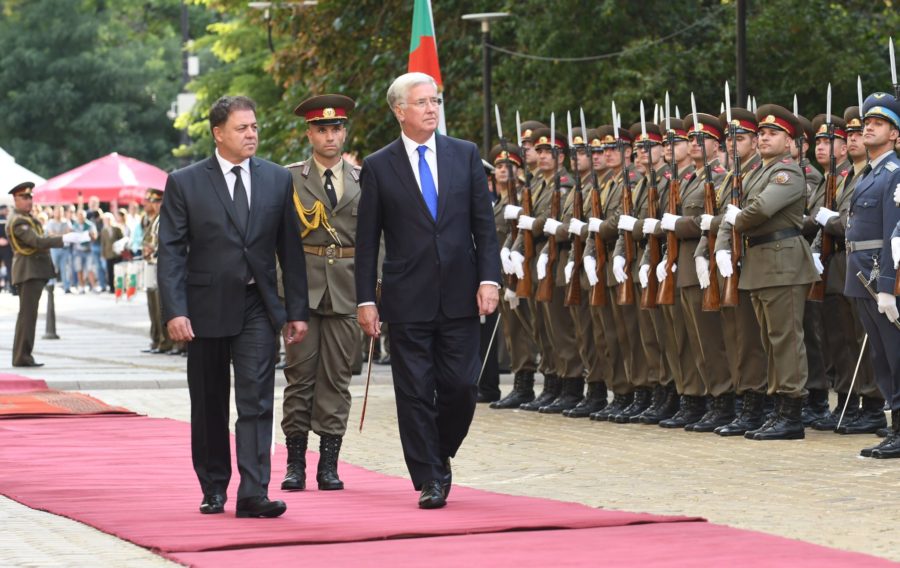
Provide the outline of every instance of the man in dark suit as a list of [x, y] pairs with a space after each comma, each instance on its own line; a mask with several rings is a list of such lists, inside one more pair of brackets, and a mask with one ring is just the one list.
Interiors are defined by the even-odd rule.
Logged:
[[[387, 92], [388, 103], [400, 124], [402, 136], [363, 161], [356, 247], [356, 286], [359, 324], [370, 337], [380, 336], [380, 318], [388, 322], [392, 353], [392, 369], [403, 453], [416, 490], [420, 490], [419, 507], [429, 509], [445, 506], [451, 480], [450, 462], [464, 439], [474, 414], [479, 368], [479, 315], [491, 314], [497, 307], [500, 277], [499, 254], [490, 196], [481, 159], [475, 144], [436, 134], [441, 103], [434, 80], [426, 74], [408, 73], [396, 79]], [[375, 304], [379, 245], [383, 233], [385, 248], [380, 314]]]
[[[274, 393], [275, 333], [281, 328], [287, 344], [300, 343], [307, 330], [308, 312], [304, 256], [298, 220], [293, 208], [291, 175], [286, 169], [254, 156], [258, 141], [254, 102], [246, 97], [221, 97], [210, 109], [210, 125], [216, 146], [215, 156], [169, 174], [160, 220], [158, 260], [158, 281], [164, 319], [173, 341], [188, 342], [188, 382], [191, 399], [192, 459], [204, 496], [200, 509], [203, 514], [223, 512], [231, 470], [229, 435], [230, 361], [234, 367], [235, 397], [238, 416], [235, 429], [238, 468], [241, 474], [236, 511], [237, 517], [275, 517], [287, 510], [284, 502], [268, 500]], [[276, 253], [283, 271], [284, 306], [277, 296], [275, 260]]]

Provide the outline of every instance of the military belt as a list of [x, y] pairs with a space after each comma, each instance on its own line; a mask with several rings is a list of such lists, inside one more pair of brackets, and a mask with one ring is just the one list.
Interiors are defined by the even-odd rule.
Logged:
[[877, 249], [881, 249], [884, 244], [883, 240], [877, 239], [879, 240], [855, 241], [846, 241], [847, 250], [850, 252], [863, 251]]
[[355, 254], [355, 247], [339, 247], [333, 244], [326, 246], [303, 245], [304, 251], [309, 254], [317, 256], [324, 256], [333, 259], [352, 258]]
[[776, 231], [765, 235], [751, 237], [747, 237], [744, 239], [746, 247], [751, 248], [760, 245], [776, 241], [783, 240], [797, 236], [800, 236], [802, 233], [800, 229], [793, 228]]

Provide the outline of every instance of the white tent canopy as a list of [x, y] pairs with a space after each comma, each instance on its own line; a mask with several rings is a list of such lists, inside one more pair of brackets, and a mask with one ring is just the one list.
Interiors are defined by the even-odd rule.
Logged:
[[0, 203], [13, 204], [12, 196], [8, 195], [8, 191], [22, 182], [31, 181], [38, 185], [44, 183], [45, 179], [24, 167], [16, 163], [15, 158], [8, 153], [2, 148], [0, 148]]

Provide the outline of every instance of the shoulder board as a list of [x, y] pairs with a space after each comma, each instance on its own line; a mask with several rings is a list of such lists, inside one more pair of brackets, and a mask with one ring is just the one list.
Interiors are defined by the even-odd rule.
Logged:
[[635, 172], [634, 171], [630, 171], [629, 174], [629, 179], [632, 180], [632, 181], [637, 179], [637, 176]]
[[718, 173], [720, 174], [725, 172], [725, 170], [722, 166], [718, 165], [712, 168], [712, 170], [713, 172]]
[[361, 169], [361, 167], [357, 166], [353, 166], [350, 171], [350, 174], [354, 181], [358, 182], [359, 180], [360, 173]]
[[670, 171], [666, 171], [663, 173], [663, 177], [670, 180], [672, 176]]
[[285, 167], [289, 169], [301, 167], [305, 164], [305, 161], [299, 161], [293, 163], [286, 166]]
[[811, 166], [807, 165], [805, 168], [805, 172], [808, 174], [812, 172], [812, 170]]
[[560, 179], [560, 183], [568, 183], [570, 182], [570, 178], [567, 176], [561, 176]]
[[891, 161], [886, 161], [884, 167], [890, 171], [893, 172], [897, 170], [898, 166], [895, 162]]

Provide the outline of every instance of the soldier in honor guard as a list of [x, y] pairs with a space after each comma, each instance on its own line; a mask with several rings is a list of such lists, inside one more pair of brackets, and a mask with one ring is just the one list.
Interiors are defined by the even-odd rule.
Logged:
[[[163, 190], [150, 188], [146, 193], [144, 199], [144, 216], [141, 221], [143, 227], [142, 248], [142, 260], [147, 264], [156, 267], [158, 256], [160, 210], [163, 198]], [[150, 323], [151, 346], [141, 352], [156, 354], [166, 354], [177, 350], [169, 336], [167, 328], [163, 320], [157, 281], [145, 282]]]
[[[900, 132], [900, 100], [887, 93], [874, 93], [863, 102], [864, 142], [871, 158], [856, 186], [852, 197], [846, 234], [848, 255], [845, 294], [854, 299], [867, 333], [875, 379], [889, 407], [891, 414], [891, 428], [888, 436], [879, 445], [861, 450], [863, 457], [888, 458], [900, 458], [900, 329], [895, 326], [898, 319], [897, 299], [895, 293], [895, 271], [893, 267], [891, 237], [900, 219], [900, 209], [895, 202], [900, 185], [900, 160], [894, 151]], [[864, 285], [857, 277], [859, 272], [868, 284]]]
[[[790, 149], [801, 128], [800, 122], [793, 113], [777, 105], [769, 104], [757, 108], [759, 124], [758, 145], [763, 164], [745, 187], [742, 208], [729, 204], [720, 231], [730, 231], [732, 226], [743, 236], [744, 244], [740, 289], [749, 290], [768, 358], [768, 393], [776, 397], [776, 412], [760, 428], [747, 431], [743, 436], [753, 440], [802, 439], [805, 435], [801, 414], [808, 373], [803, 335], [803, 311], [810, 284], [818, 278], [808, 243], [801, 237], [806, 189], [800, 166], [791, 158]], [[726, 278], [732, 266], [731, 250], [719, 250], [716, 254], [718, 268]]]
[[81, 233], [69, 233], [63, 236], [46, 236], [40, 221], [32, 215], [32, 190], [35, 183], [25, 182], [16, 186], [8, 193], [14, 197], [14, 211], [8, 222], [7, 235], [14, 254], [12, 263], [11, 278], [12, 284], [18, 288], [19, 307], [14, 336], [12, 355], [12, 366], [17, 367], [38, 367], [44, 364], [35, 362], [32, 354], [34, 344], [39, 304], [42, 292], [48, 281], [56, 276], [49, 252], [49, 248], [59, 248], [65, 244], [80, 242]]
[[[704, 280], [700, 280], [694, 255], [703, 233], [701, 225], [705, 202], [705, 187], [708, 181], [715, 187], [720, 185], [726, 172], [718, 162], [717, 149], [724, 136], [718, 118], [704, 113], [697, 113], [696, 124], [692, 113], [682, 119], [690, 141], [689, 152], [694, 165], [693, 173], [681, 189], [681, 215], [664, 214], [660, 224], [663, 229], [674, 231], [679, 240], [678, 258], [682, 266], [676, 274], [682, 310], [692, 351], [697, 359], [701, 384], [686, 382], [684, 393], [692, 404], [683, 426], [688, 431], [711, 432], [717, 427], [731, 422], [734, 418], [734, 395], [731, 371], [726, 352], [721, 316], [717, 311], [703, 311], [703, 289], [709, 285], [708, 270]], [[708, 396], [711, 405], [705, 404]], [[712, 179], [707, 180], [708, 172]]]
[[[766, 356], [760, 337], [760, 330], [749, 292], [745, 290], [738, 290], [738, 306], [726, 306], [724, 300], [720, 310], [725, 338], [726, 349], [731, 353], [730, 361], [735, 393], [742, 398], [741, 412], [729, 423], [718, 427], [713, 431], [720, 436], [742, 435], [747, 431], [760, 427], [764, 421], [764, 405], [767, 383], [767, 365]], [[716, 235], [715, 250], [709, 251], [708, 242], [704, 237], [698, 246], [696, 256], [702, 254], [707, 258], [713, 258], [717, 250], [732, 250], [732, 231], [720, 231], [727, 205], [732, 202], [736, 171], [736, 161], [741, 162], [741, 194], [749, 181], [759, 170], [762, 162], [757, 149], [758, 122], [755, 114], [744, 108], [731, 108], [732, 125], [727, 124], [727, 113], [720, 114], [719, 119], [726, 136], [726, 148], [730, 155], [736, 146], [737, 156], [729, 156], [732, 167], [717, 190], [716, 201], [716, 215], [709, 217], [703, 214], [700, 228], [708, 228], [710, 234]], [[725, 280], [719, 270], [709, 278], [716, 278], [724, 296]], [[731, 126], [735, 127], [732, 141]]]
[[312, 154], [307, 160], [289, 165], [294, 187], [294, 206], [301, 223], [310, 309], [309, 331], [304, 341], [286, 346], [286, 363], [284, 371], [287, 382], [284, 394], [282, 429], [285, 435], [288, 453], [286, 474], [281, 486], [283, 490], [304, 490], [306, 486], [306, 456], [309, 432], [313, 431], [320, 437], [319, 458], [316, 479], [319, 490], [340, 490], [345, 487], [337, 472], [339, 454], [347, 425], [351, 401], [349, 390], [354, 354], [361, 349], [357, 323], [357, 306], [354, 276], [354, 260], [358, 204], [360, 198], [359, 169], [342, 159], [348, 117], [355, 106], [354, 100], [342, 95], [330, 94], [311, 97], [300, 103], [293, 112], [307, 121], [306, 136], [312, 147]]
[[[534, 146], [534, 132], [540, 128], [548, 128], [545, 124], [535, 120], [527, 120], [520, 125], [522, 130], [521, 134], [522, 144], [521, 150], [525, 163], [523, 169], [528, 169], [534, 177], [538, 177], [538, 158]], [[524, 174], [520, 178], [524, 180]]]
[[[815, 221], [821, 227], [813, 247], [814, 256], [821, 251], [823, 233], [829, 234], [834, 238], [833, 249], [826, 278], [824, 320], [827, 349], [835, 358], [836, 372], [833, 387], [837, 394], [837, 403], [833, 411], [811, 425], [815, 430], [836, 431], [843, 434], [872, 433], [885, 428], [884, 400], [874, 380], [870, 356], [864, 355], [860, 358], [865, 332], [855, 303], [843, 293], [847, 271], [847, 256], [845, 238], [850, 206], [855, 187], [868, 163], [867, 151], [863, 142], [863, 127], [859, 106], [851, 106], [844, 110], [847, 155], [851, 164], [838, 166], [840, 177], [833, 211], [821, 206], [815, 216]], [[839, 429], [837, 429], [839, 417], [846, 404], [846, 412]], [[850, 393], [854, 371], [856, 375], [854, 391]], [[859, 403], [862, 396], [862, 409]], [[853, 338], [848, 341], [848, 334]]]
[[822, 180], [823, 176], [819, 171], [810, 164], [807, 158], [815, 134], [812, 123], [800, 114], [795, 115], [801, 126], [801, 127], [791, 147], [791, 155], [801, 168], [807, 189], [807, 196], [811, 195]]
[[[537, 369], [536, 353], [537, 349], [533, 335], [533, 319], [528, 302], [516, 295], [515, 287], [509, 285], [512, 279], [507, 278], [503, 300], [500, 304], [504, 336], [510, 356], [510, 368], [514, 376], [514, 387], [505, 397], [491, 403], [490, 407], [496, 409], [519, 408], [520, 405], [534, 400], [534, 375]], [[491, 150], [489, 158], [494, 167], [495, 189], [499, 198], [494, 203], [495, 220], [497, 228], [498, 242], [505, 243], [510, 239], [508, 220], [504, 219], [505, 207], [510, 204], [509, 191], [516, 191], [519, 198], [519, 171], [525, 164], [522, 149], [515, 145], [508, 145], [506, 151], [499, 143]], [[504, 270], [508, 276], [514, 272], [508, 260], [503, 258]]]

